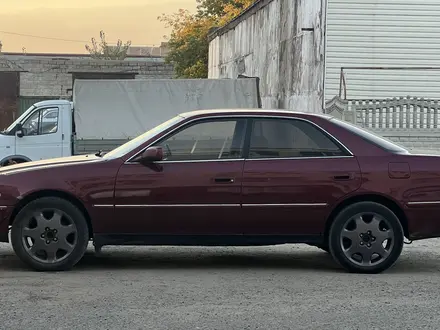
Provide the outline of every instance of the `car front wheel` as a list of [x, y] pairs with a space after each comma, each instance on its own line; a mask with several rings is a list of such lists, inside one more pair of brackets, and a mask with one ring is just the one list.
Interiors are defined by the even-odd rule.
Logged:
[[389, 268], [396, 262], [400, 255], [404, 244], [404, 234], [402, 226], [396, 215], [389, 209], [383, 205], [373, 202], [360, 202], [349, 206], [342, 210], [336, 217], [331, 227], [329, 235], [329, 243], [330, 251], [334, 259], [350, 272], [367, 273], [379, 273]]
[[66, 200], [55, 197], [44, 197], [33, 201], [27, 204], [17, 215], [12, 225], [11, 234], [11, 239], [13, 248], [18, 257], [25, 263], [36, 270], [43, 271], [56, 271], [67, 270], [73, 267], [83, 256], [87, 248], [89, 237], [88, 227], [84, 216], [78, 208]]

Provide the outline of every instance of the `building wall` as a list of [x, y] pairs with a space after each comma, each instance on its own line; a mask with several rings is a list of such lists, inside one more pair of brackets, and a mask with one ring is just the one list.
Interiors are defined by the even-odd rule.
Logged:
[[167, 78], [172, 78], [174, 74], [172, 66], [165, 64], [163, 58], [160, 62], [156, 59], [152, 60], [146, 58], [142, 61], [138, 59], [127, 59], [123, 61], [103, 61], [84, 58], [64, 57], [20, 56], [14, 56], [2, 55], [0, 58], [0, 71], [20, 71], [20, 96], [31, 97], [38, 96], [69, 97], [71, 94], [73, 79], [72, 73], [78, 72], [82, 73], [87, 72], [114, 73], [136, 73], [136, 79]]
[[327, 101], [339, 93], [340, 71], [342, 67], [437, 67], [437, 70], [375, 70], [345, 69], [347, 99], [374, 99], [410, 96], [439, 99], [440, 91], [440, 37], [440, 0], [382, 0], [328, 0], [327, 31], [325, 97]]
[[244, 13], [229, 24], [219, 29], [212, 34], [209, 49], [209, 78], [237, 78], [239, 74], [260, 78], [260, 90], [263, 108], [277, 108], [311, 112], [322, 112], [323, 102], [324, 40], [323, 31], [325, 12], [325, 0], [260, 0]]
[[403, 129], [381, 129], [371, 129], [376, 133], [389, 139], [406, 148], [413, 150], [421, 150], [426, 151], [432, 153], [440, 153], [440, 134], [431, 129], [401, 130]]

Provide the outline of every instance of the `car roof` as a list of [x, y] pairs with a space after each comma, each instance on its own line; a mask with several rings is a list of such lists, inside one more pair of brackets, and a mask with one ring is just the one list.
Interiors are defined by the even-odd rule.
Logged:
[[220, 115], [229, 116], [243, 115], [248, 116], [260, 115], [261, 116], [283, 116], [308, 118], [314, 117], [318, 117], [326, 119], [332, 118], [332, 116], [322, 113], [311, 113], [295, 111], [285, 110], [272, 109], [250, 108], [235, 108], [233, 109], [210, 109], [198, 110], [182, 113], [179, 115], [185, 118], [198, 117], [207, 117]]

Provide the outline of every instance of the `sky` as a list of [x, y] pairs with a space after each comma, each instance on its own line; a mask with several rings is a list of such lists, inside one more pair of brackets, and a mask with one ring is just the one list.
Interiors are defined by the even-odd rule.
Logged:
[[[132, 45], [143, 46], [159, 45], [170, 31], [165, 28], [163, 23], [156, 18], [163, 13], [170, 14], [182, 7], [194, 12], [197, 0], [69, 0], [0, 0], [0, 40], [3, 45], [3, 52], [22, 52], [24, 47], [27, 53], [86, 53], [85, 45], [92, 37], [99, 38], [99, 30], [105, 30], [107, 42], [116, 42], [119, 38], [123, 41], [131, 40]], [[20, 36], [16, 34], [20, 34], [59, 39], [74, 40], [75, 42]]]

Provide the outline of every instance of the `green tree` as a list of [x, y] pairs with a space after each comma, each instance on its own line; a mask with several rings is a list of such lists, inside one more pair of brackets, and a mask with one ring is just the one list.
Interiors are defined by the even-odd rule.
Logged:
[[252, 4], [255, 0], [196, 0], [198, 4], [197, 11], [194, 15], [187, 10], [181, 9], [176, 13], [169, 15], [164, 14], [158, 17], [159, 20], [165, 23], [166, 27], [170, 27], [172, 31], [169, 40], [168, 45], [170, 49], [165, 62], [174, 64], [175, 73], [178, 78], [207, 78], [208, 74], [208, 57], [209, 47], [208, 36], [209, 32], [213, 27], [225, 24], [230, 20], [237, 16], [243, 10]]
[[225, 14], [224, 9], [225, 5], [232, 3], [234, 3], [234, 0], [196, 0], [197, 4], [197, 15], [204, 17], [205, 16], [221, 17]]
[[121, 40], [118, 40], [116, 45], [109, 45], [107, 41], [106, 42], [106, 37], [104, 31], [100, 31], [100, 40], [99, 44], [95, 38], [91, 38], [92, 46], [85, 45], [86, 50], [90, 53], [91, 57], [95, 59], [106, 60], [123, 60], [127, 57], [127, 53], [131, 45], [131, 41], [127, 41], [124, 45]]
[[207, 68], [209, 43], [207, 38], [209, 30], [216, 21], [210, 17], [200, 17], [190, 14], [189, 11], [181, 9], [177, 13], [170, 15], [162, 15], [159, 19], [165, 23], [167, 27], [172, 27], [172, 32], [168, 44], [169, 52], [166, 58], [166, 63], [172, 63], [177, 77], [180, 78], [205, 78], [208, 74]]

